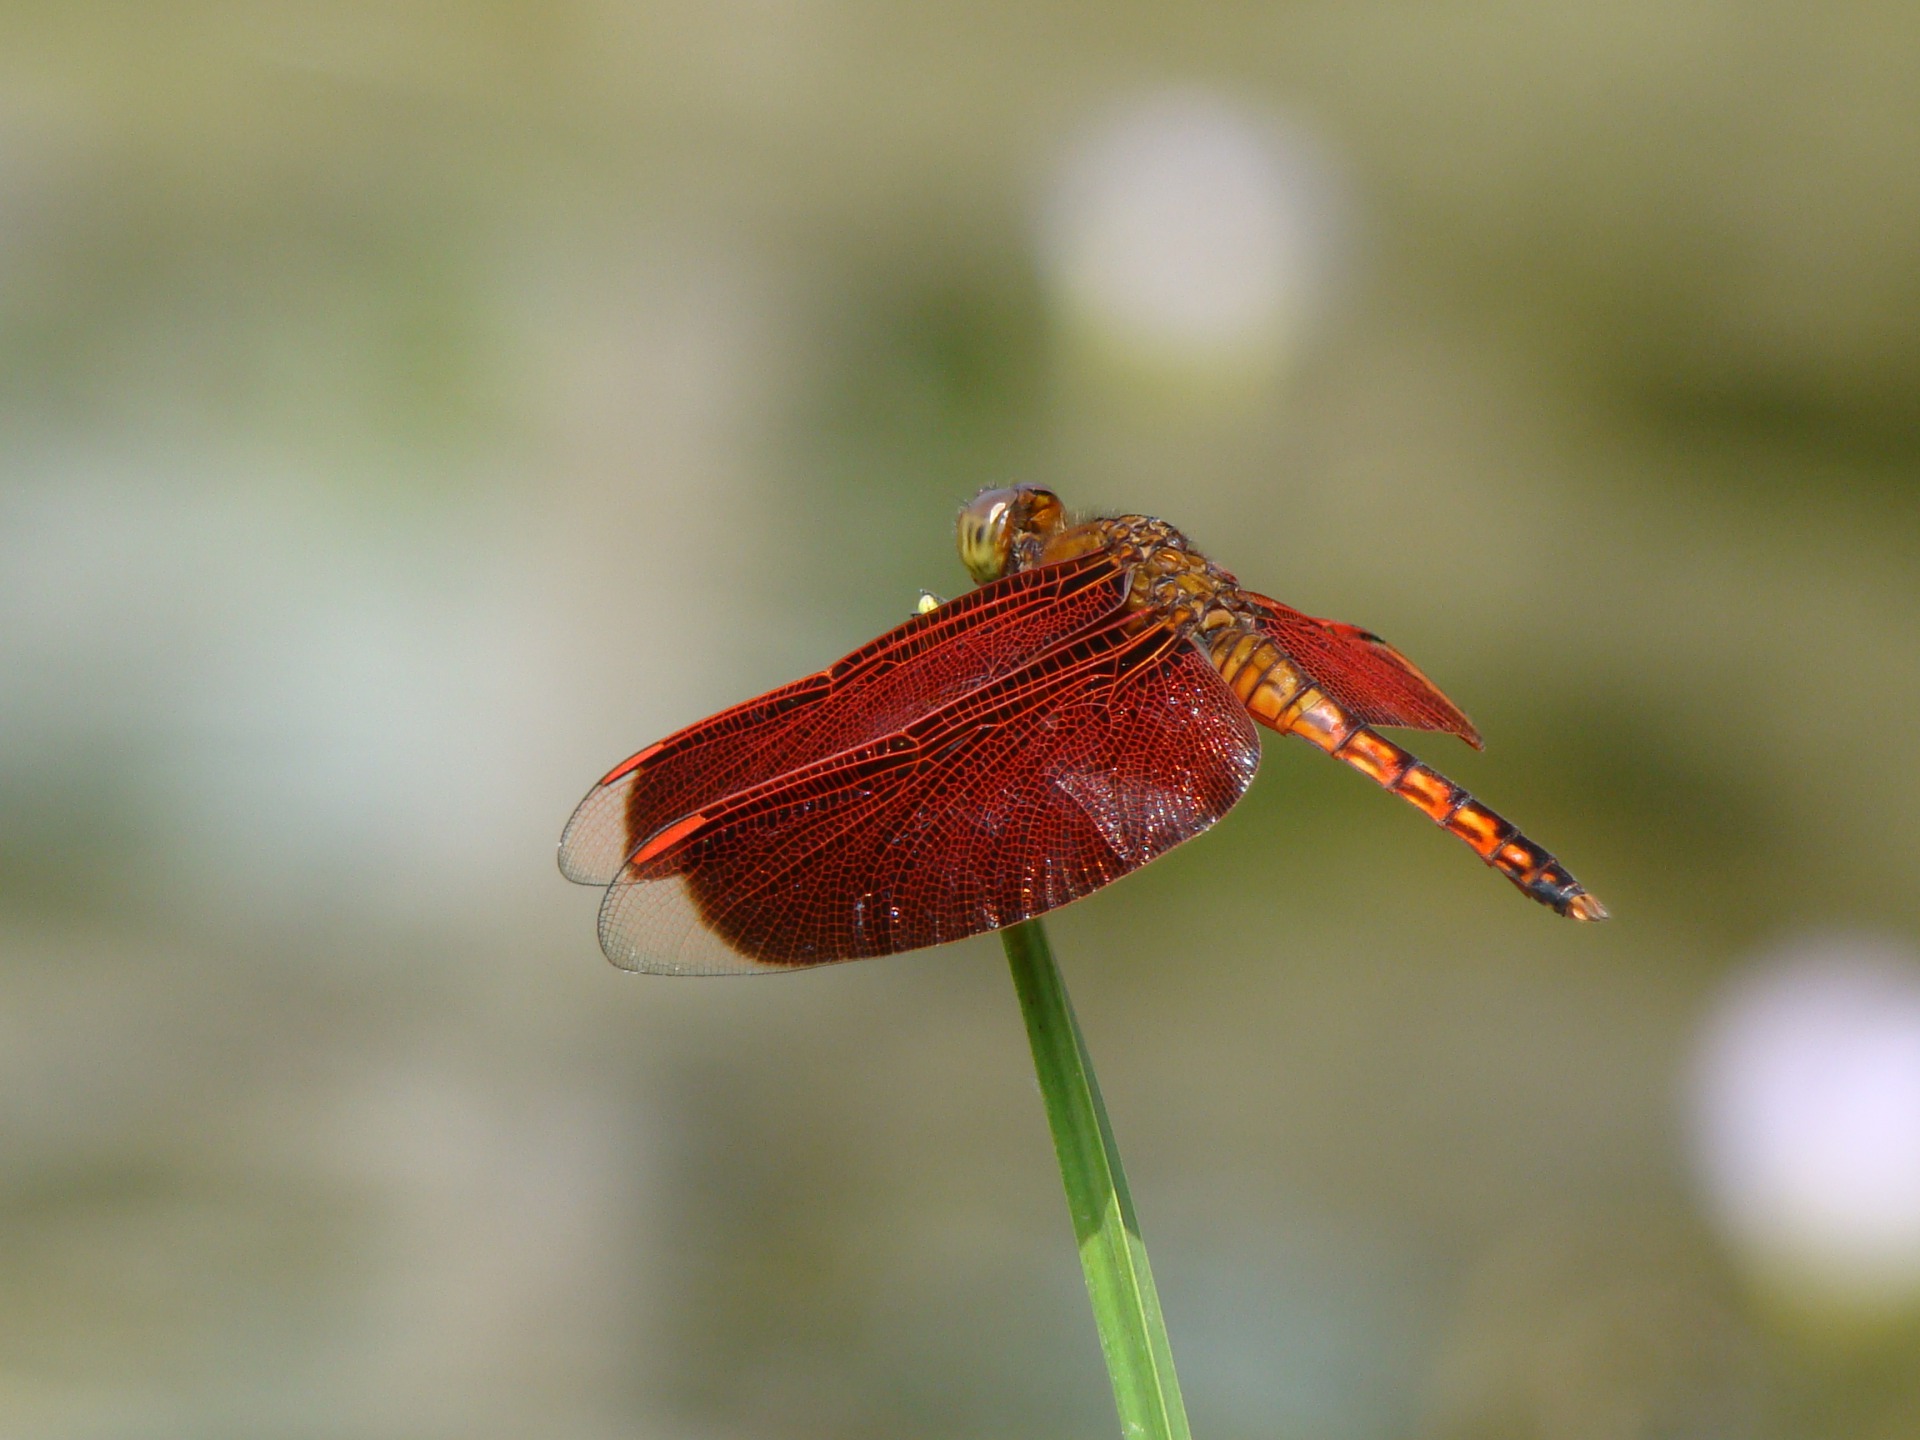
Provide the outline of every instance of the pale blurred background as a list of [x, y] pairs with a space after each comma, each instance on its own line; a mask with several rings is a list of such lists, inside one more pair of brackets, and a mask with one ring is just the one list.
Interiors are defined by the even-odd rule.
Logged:
[[1489, 751], [1428, 737], [1422, 751], [1562, 855], [1619, 917], [1597, 930], [1556, 921], [1360, 777], [1288, 742], [1220, 829], [1054, 923], [1128, 1159], [1199, 1435], [1228, 1439], [1895, 1440], [1920, 1434], [1920, 772], [1920, 17], [1910, 5], [895, 5], [801, 1], [388, 4], [8, 4], [0, 9], [0, 1436], [37, 1437], [1105, 1437], [1114, 1425], [1011, 989], [992, 941], [779, 980], [683, 982], [622, 975], [594, 947], [594, 899], [553, 869], [560, 824], [599, 772], [672, 728], [829, 661], [965, 581], [950, 547], [953, 511], [981, 485], [1043, 480], [1084, 506], [1162, 514], [1259, 590], [1388, 634], [1474, 714]]

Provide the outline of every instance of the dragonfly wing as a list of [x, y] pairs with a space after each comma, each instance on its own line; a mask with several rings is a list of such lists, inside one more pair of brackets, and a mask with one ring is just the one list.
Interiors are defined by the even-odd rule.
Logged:
[[1262, 611], [1262, 629], [1336, 702], [1365, 723], [1454, 733], [1478, 749], [1482, 739], [1470, 720], [1436, 685], [1396, 649], [1372, 633], [1355, 626], [1309, 616], [1264, 596], [1244, 591], [1243, 596]]
[[734, 794], [652, 836], [610, 887], [601, 910], [600, 937], [609, 959], [626, 968], [664, 973], [761, 972], [899, 952], [1011, 925], [1086, 895], [1210, 827], [1250, 785], [1260, 756], [1257, 735], [1244, 709], [1208, 662], [1185, 639], [1116, 614], [1023, 666], [888, 735]]
[[803, 765], [892, 733], [953, 699], [1012, 671], [1059, 640], [1119, 608], [1125, 596], [1127, 570], [1109, 554], [1098, 553], [995, 581], [910, 620], [823, 670], [691, 726], [629, 758], [600, 781], [577, 808], [560, 840], [560, 866], [567, 878], [586, 884], [608, 885], [640, 844], [662, 828], [716, 800]]

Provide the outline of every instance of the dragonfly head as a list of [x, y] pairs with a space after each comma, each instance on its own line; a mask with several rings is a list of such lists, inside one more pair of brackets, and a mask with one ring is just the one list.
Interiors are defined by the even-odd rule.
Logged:
[[1020, 553], [1015, 544], [1024, 539], [1043, 541], [1065, 528], [1065, 509], [1055, 494], [1038, 486], [984, 489], [959, 514], [957, 540], [961, 558], [976, 582], [983, 584], [1019, 568]]

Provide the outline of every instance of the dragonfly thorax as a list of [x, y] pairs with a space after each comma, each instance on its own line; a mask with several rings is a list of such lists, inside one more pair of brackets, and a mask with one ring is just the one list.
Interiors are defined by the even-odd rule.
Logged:
[[1184, 535], [1169, 523], [1151, 517], [1132, 515], [1094, 520], [1059, 533], [1040, 548], [1037, 563], [1049, 563], [1097, 550], [1110, 551], [1130, 566], [1132, 576], [1128, 599], [1131, 608], [1185, 634], [1197, 630], [1211, 632], [1226, 625], [1244, 625], [1250, 621], [1234, 576], [1192, 548]]
[[1196, 551], [1177, 528], [1153, 516], [1127, 515], [1069, 523], [1059, 497], [1038, 486], [984, 490], [960, 512], [957, 543], [964, 562], [980, 582], [1100, 552], [1114, 554], [1131, 572], [1127, 603], [1143, 624], [1156, 623], [1204, 641], [1203, 648], [1212, 648], [1226, 633], [1255, 631], [1258, 619], [1239, 590], [1235, 577]]

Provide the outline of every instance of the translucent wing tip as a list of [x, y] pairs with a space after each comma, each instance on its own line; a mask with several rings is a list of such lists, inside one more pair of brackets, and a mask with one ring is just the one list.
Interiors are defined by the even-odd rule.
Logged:
[[574, 883], [597, 886], [609, 885], [619, 874], [631, 849], [627, 820], [627, 801], [637, 772], [628, 772], [595, 787], [576, 809], [565, 828], [559, 843], [558, 862], [562, 875]]
[[638, 879], [630, 870], [608, 887], [599, 912], [598, 930], [601, 949], [610, 963], [625, 971], [662, 975], [708, 975], [781, 973], [809, 967], [763, 963], [733, 949], [713, 931], [699, 913], [683, 876], [653, 880]]

